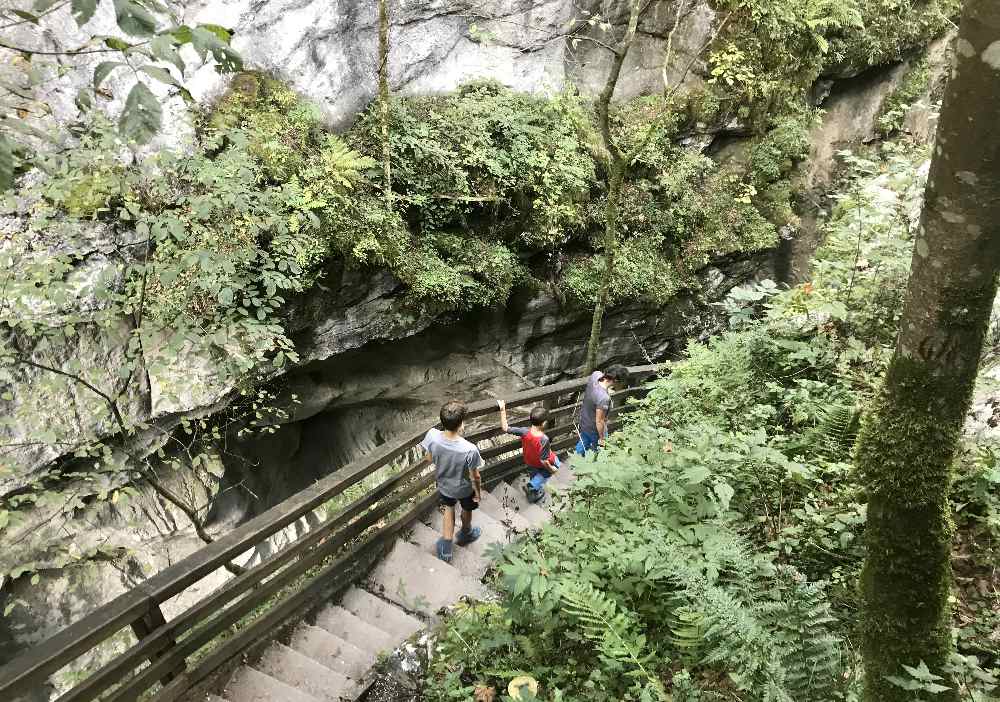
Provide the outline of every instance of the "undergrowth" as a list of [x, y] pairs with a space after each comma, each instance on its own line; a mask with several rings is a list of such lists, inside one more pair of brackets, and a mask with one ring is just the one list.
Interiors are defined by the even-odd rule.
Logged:
[[[426, 680], [429, 700], [467, 699], [477, 685], [503, 690], [515, 674], [535, 677], [541, 700], [856, 700], [859, 694], [860, 662], [855, 646], [861, 613], [856, 581], [864, 555], [865, 496], [851, 465], [860, 409], [874, 391], [891, 354], [925, 172], [925, 149], [887, 144], [875, 158], [843, 155], [849, 172], [827, 225], [827, 241], [818, 253], [811, 282], [784, 291], [769, 282], [737, 290], [725, 303], [732, 328], [703, 345], [694, 343], [637, 408], [627, 426], [598, 458], [574, 463], [579, 477], [555, 521], [533, 538], [500, 554], [494, 581], [503, 596], [499, 604], [475, 604], [455, 612], [442, 628]], [[967, 699], [989, 700], [1000, 660], [995, 634], [1000, 613], [995, 572], [1000, 460], [988, 433], [970, 441], [953, 497], [958, 521], [955, 671]], [[899, 683], [933, 699], [934, 684], [917, 664], [900, 672]]]

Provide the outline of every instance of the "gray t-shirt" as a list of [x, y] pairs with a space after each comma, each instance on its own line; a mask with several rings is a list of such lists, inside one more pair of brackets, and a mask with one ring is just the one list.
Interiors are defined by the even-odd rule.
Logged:
[[470, 471], [478, 469], [483, 463], [479, 450], [475, 445], [460, 437], [453, 440], [447, 438], [441, 430], [432, 427], [427, 433], [421, 445], [431, 456], [436, 469], [436, 475], [438, 490], [444, 496], [457, 499], [467, 498], [475, 492], [470, 476]]
[[598, 433], [596, 422], [596, 409], [602, 409], [606, 413], [610, 411], [611, 401], [610, 394], [599, 382], [603, 375], [602, 371], [595, 371], [590, 376], [584, 394], [579, 422], [580, 432], [594, 435]]

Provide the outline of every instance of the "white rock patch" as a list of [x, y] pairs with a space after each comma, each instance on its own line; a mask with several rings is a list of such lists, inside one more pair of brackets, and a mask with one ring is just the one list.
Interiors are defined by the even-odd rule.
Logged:
[[981, 57], [984, 62], [989, 65], [992, 69], [1000, 71], [1000, 40], [998, 40], [989, 45], [986, 50], [982, 53]]

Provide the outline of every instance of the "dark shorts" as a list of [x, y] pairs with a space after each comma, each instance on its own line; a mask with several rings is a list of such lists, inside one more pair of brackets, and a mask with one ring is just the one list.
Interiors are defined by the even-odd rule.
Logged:
[[461, 503], [462, 509], [470, 512], [478, 508], [478, 504], [474, 499], [474, 495], [462, 498], [452, 498], [439, 493], [438, 496], [441, 505], [448, 507], [454, 507], [457, 503]]

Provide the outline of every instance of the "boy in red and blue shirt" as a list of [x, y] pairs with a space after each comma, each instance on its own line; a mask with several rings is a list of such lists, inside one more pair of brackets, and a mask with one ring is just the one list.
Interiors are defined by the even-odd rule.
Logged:
[[501, 425], [503, 431], [521, 438], [523, 458], [526, 465], [531, 469], [529, 481], [525, 484], [524, 489], [529, 502], [536, 503], [544, 497], [544, 488], [547, 481], [560, 466], [559, 458], [550, 448], [550, 440], [543, 430], [548, 420], [548, 410], [540, 406], [533, 408], [530, 413], [531, 428], [509, 427], [504, 400], [498, 400]]

